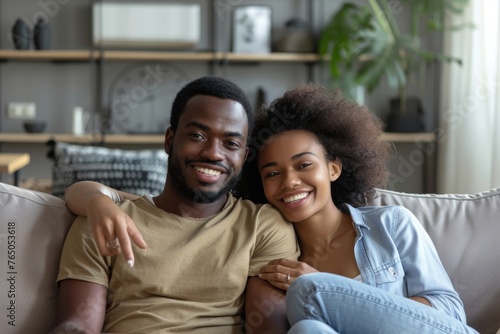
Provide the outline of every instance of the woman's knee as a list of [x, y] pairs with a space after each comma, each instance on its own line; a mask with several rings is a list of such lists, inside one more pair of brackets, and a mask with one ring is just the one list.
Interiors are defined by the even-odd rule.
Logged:
[[301, 303], [305, 299], [322, 287], [326, 285], [328, 286], [335, 285], [338, 279], [346, 279], [342, 277], [337, 275], [326, 273], [310, 273], [299, 277], [294, 280], [287, 291], [287, 297], [286, 295], [287, 302], [293, 304], [297, 302]]
[[302, 304], [304, 298], [307, 298], [308, 294], [315, 289], [315, 285], [319, 281], [316, 279], [317, 273], [312, 273], [310, 274], [302, 275], [294, 280], [287, 291], [286, 298], [287, 304], [287, 308], [289, 303], [293, 306], [297, 303]]
[[301, 320], [309, 318], [309, 312], [311, 305], [311, 296], [317, 289], [317, 284], [322, 281], [322, 273], [312, 273], [310, 274], [302, 275], [294, 280], [287, 291], [286, 298], [286, 307], [288, 319], [292, 325]]
[[291, 325], [304, 319], [322, 319], [325, 312], [325, 301], [329, 306], [336, 305], [337, 301], [335, 299], [336, 295], [335, 290], [340, 287], [346, 287], [353, 283], [359, 283], [350, 279], [337, 275], [326, 273], [314, 273], [297, 277], [287, 290], [286, 301], [286, 307], [288, 319]]

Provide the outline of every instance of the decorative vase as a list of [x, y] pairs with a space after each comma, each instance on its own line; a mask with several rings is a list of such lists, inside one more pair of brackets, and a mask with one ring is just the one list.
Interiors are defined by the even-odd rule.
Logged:
[[263, 105], [267, 104], [267, 94], [266, 90], [262, 87], [259, 86], [257, 90], [256, 106], [256, 110], [259, 110]]
[[386, 131], [391, 132], [401, 132], [405, 133], [412, 132], [421, 132], [425, 131], [424, 118], [424, 111], [421, 105], [421, 102], [419, 98], [409, 97], [405, 100], [406, 106], [404, 111], [401, 110], [400, 98], [390, 100], [390, 111], [386, 120], [387, 126]]
[[275, 51], [278, 52], [306, 53], [314, 51], [313, 41], [306, 22], [299, 18], [294, 18], [286, 21], [286, 30], [284, 36], [276, 43], [275, 47]]
[[30, 49], [31, 40], [32, 36], [32, 31], [29, 26], [23, 19], [19, 18], [16, 21], [12, 29], [12, 36], [15, 48], [21, 50]]
[[48, 49], [50, 48], [51, 36], [51, 29], [48, 23], [49, 22], [42, 18], [39, 18], [36, 25], [35, 24], [34, 35], [34, 40], [35, 48], [39, 50], [43, 50]]

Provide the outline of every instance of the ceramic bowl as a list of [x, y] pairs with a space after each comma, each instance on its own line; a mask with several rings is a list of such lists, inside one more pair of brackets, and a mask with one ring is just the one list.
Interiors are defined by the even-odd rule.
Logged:
[[24, 128], [26, 132], [31, 133], [40, 133], [44, 131], [46, 127], [46, 121], [40, 120], [34, 120], [32, 121], [27, 121], [23, 123]]

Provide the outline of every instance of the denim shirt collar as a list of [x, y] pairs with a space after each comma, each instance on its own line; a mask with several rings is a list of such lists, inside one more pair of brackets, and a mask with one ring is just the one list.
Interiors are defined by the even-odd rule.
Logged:
[[370, 231], [370, 227], [369, 226], [365, 224], [363, 217], [363, 216], [359, 210], [348, 204], [346, 204], [348, 208], [353, 221], [353, 226], [355, 226], [357, 231], [361, 231], [360, 228], [361, 227], [366, 228]]

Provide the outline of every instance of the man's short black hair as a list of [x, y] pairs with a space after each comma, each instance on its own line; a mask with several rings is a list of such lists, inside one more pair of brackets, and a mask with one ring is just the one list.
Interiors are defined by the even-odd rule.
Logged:
[[234, 83], [224, 78], [216, 76], [204, 76], [189, 83], [180, 90], [173, 101], [171, 110], [170, 125], [174, 132], [177, 130], [180, 117], [182, 114], [187, 103], [193, 96], [200, 95], [205, 95], [212, 96], [224, 99], [229, 99], [238, 102], [244, 107], [248, 120], [248, 131], [249, 136], [253, 130], [254, 122], [254, 113], [249, 102], [247, 97], [241, 88]]

